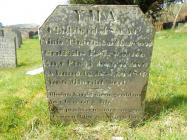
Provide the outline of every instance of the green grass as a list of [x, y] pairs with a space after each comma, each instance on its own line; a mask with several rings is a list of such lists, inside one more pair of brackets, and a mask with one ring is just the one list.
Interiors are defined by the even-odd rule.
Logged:
[[144, 121], [135, 127], [131, 127], [129, 123], [124, 121], [108, 122], [99, 122], [93, 126], [70, 123], [72, 124], [66, 126], [58, 124], [51, 124], [49, 118], [48, 107], [43, 74], [35, 76], [29, 76], [25, 74], [27, 71], [41, 66], [41, 59], [39, 43], [38, 39], [29, 40], [25, 40], [22, 46], [18, 51], [18, 67], [14, 69], [0, 69], [0, 140], [31, 139], [47, 140], [60, 139], [64, 140], [69, 139], [76, 140], [80, 139], [91, 140], [110, 140], [112, 136], [121, 136], [126, 139], [151, 140], [183, 140], [187, 139], [187, 32], [162, 31], [156, 34], [152, 62], [150, 72], [149, 84], [146, 99], [146, 109]]

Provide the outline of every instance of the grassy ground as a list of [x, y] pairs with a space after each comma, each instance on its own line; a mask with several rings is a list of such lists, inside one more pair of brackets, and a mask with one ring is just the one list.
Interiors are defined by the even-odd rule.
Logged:
[[146, 101], [146, 109], [145, 120], [136, 127], [131, 127], [126, 121], [114, 122], [100, 122], [92, 126], [85, 126], [78, 124], [71, 124], [67, 126], [59, 125], [50, 123], [44, 83], [43, 74], [35, 76], [29, 76], [25, 75], [26, 71], [37, 68], [41, 65], [41, 60], [39, 42], [38, 40], [25, 40], [22, 48], [18, 49], [18, 67], [15, 69], [1, 69], [0, 72], [0, 140], [28, 139], [27, 140], [33, 139], [46, 140], [59, 139], [64, 140], [69, 139], [76, 140], [80, 139], [91, 140], [110, 140], [112, 136], [121, 136], [126, 139], [151, 140], [159, 139], [160, 140], [183, 140], [187, 139], [187, 32], [162, 31], [156, 34], [155, 44], [154, 48], [152, 64], [151, 66], [149, 83]]

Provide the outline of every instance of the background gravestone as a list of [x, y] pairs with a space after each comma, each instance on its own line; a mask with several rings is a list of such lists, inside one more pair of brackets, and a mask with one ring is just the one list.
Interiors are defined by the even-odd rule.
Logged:
[[[1, 30], [0, 33], [0, 68], [9, 67], [16, 67], [17, 62], [16, 49], [15, 42], [15, 38], [11, 37], [8, 37], [4, 36], [4, 30]], [[1, 33], [2, 31], [2, 35]]]
[[15, 29], [7, 28], [4, 29], [5, 35], [5, 37], [11, 38], [15, 38], [16, 48], [20, 48], [22, 43], [22, 41], [21, 32]]
[[43, 61], [48, 99], [51, 117], [52, 120], [65, 122], [72, 121], [91, 122], [97, 120], [129, 119], [134, 121], [142, 119], [144, 112], [144, 102], [148, 79], [148, 70], [150, 65], [153, 45], [154, 31], [152, 26], [141, 11], [137, 6], [81, 5], [71, 5], [69, 6], [58, 6], [41, 27], [40, 30], [40, 35]]
[[12, 31], [16, 33], [17, 38], [17, 42], [19, 49], [21, 47], [22, 41], [22, 37], [21, 32], [17, 29], [13, 28]]

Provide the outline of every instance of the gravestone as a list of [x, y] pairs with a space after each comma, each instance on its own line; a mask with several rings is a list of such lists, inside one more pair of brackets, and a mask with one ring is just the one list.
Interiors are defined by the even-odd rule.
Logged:
[[65, 6], [61, 5], [56, 8], [41, 27], [39, 32], [40, 34], [43, 62], [49, 107], [51, 116], [51, 120], [66, 122], [72, 121], [85, 122], [93, 122], [99, 120], [116, 120], [128, 119], [134, 121], [138, 121], [142, 119], [144, 112], [145, 97], [148, 80], [148, 76], [152, 53], [153, 45], [154, 32], [152, 24], [147, 20], [138, 6], [92, 5], [75, 5]]
[[16, 48], [20, 48], [22, 43], [22, 41], [21, 32], [15, 29], [7, 28], [4, 29], [5, 35], [6, 36], [9, 38], [13, 38], [11, 37], [15, 38]]
[[22, 37], [21, 33], [18, 29], [14, 28], [13, 27], [12, 31], [15, 32], [17, 41], [17, 45], [18, 43], [17, 47], [20, 48], [22, 43]]
[[15, 42], [15, 38], [11, 37], [8, 37], [4, 35], [4, 30], [1, 30], [0, 33], [0, 68], [16, 67], [17, 61], [16, 49]]

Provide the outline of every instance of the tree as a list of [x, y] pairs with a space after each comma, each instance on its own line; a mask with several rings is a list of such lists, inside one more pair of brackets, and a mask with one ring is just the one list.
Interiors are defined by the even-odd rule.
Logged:
[[154, 9], [156, 5], [157, 8], [160, 8], [161, 4], [165, 3], [164, 2], [164, 0], [70, 0], [70, 3], [73, 4], [109, 4], [124, 5], [139, 5], [142, 10], [144, 13], [148, 11], [149, 9], [154, 7]]
[[[107, 4], [124, 5], [139, 5], [139, 6], [142, 10], [143, 12], [148, 14], [148, 15], [152, 17], [153, 20], [156, 20], [159, 15], [159, 11], [164, 7], [164, 3], [168, 4], [171, 3], [175, 2], [176, 0], [74, 0], [70, 0], [70, 3], [73, 4]], [[181, 0], [177, 0], [178, 1], [183, 1]]]

